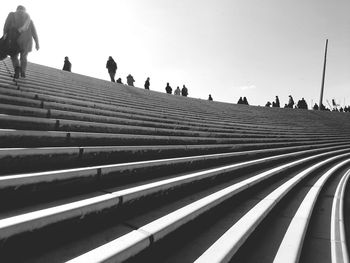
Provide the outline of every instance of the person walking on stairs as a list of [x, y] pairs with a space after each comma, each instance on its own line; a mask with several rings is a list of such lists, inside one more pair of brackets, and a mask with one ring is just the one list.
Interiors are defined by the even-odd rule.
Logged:
[[169, 84], [168, 82], [165, 88], [167, 94], [172, 94], [172, 89], [170, 85]]
[[71, 72], [71, 62], [70, 62], [68, 57], [66, 55], [64, 62], [63, 70], [66, 71]]
[[187, 97], [188, 95], [188, 90], [186, 86], [184, 84], [183, 87], [181, 91], [182, 96], [183, 96]]
[[[23, 79], [26, 77], [27, 59], [28, 53], [32, 51], [33, 38], [35, 42], [35, 46], [36, 50], [39, 50], [39, 42], [37, 33], [34, 24], [26, 10], [24, 6], [19, 5], [16, 10], [16, 12], [10, 12], [7, 18], [4, 26], [3, 33], [5, 37], [10, 45], [10, 54], [15, 73], [13, 78], [18, 79], [20, 75]], [[19, 58], [19, 54], [20, 56], [20, 61]]]
[[107, 62], [106, 67], [108, 70], [108, 72], [110, 76], [111, 81], [114, 82], [115, 82], [115, 77], [117, 69], [117, 65], [113, 58], [110, 55], [109, 58]]
[[150, 89], [150, 79], [149, 76], [145, 82], [144, 87], [144, 88], [148, 90]]
[[174, 92], [174, 95], [181, 95], [181, 91], [178, 85]]
[[130, 86], [134, 86], [134, 83], [135, 81], [132, 75], [130, 73], [127, 77], [127, 84]]

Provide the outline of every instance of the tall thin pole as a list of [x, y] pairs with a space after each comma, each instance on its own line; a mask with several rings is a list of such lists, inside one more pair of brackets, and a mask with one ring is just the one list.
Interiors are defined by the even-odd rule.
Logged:
[[319, 105], [319, 110], [321, 110], [321, 107], [323, 99], [324, 86], [325, 78], [326, 65], [327, 55], [328, 43], [328, 39], [326, 39], [326, 43], [325, 50], [324, 60], [323, 73], [322, 78], [321, 91]]

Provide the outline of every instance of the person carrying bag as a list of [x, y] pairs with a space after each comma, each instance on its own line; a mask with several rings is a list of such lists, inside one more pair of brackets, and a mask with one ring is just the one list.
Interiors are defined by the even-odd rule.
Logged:
[[[33, 22], [30, 17], [26, 12], [26, 8], [20, 5], [17, 8], [16, 12], [11, 12], [8, 16], [5, 23], [4, 30], [4, 35], [0, 44], [0, 58], [6, 53], [10, 56], [12, 61], [15, 73], [14, 76], [15, 79], [19, 78], [19, 75], [24, 78], [26, 70], [27, 62], [27, 57], [28, 53], [32, 51], [32, 39], [34, 38], [36, 45], [36, 49], [39, 50], [39, 46], [38, 37]], [[20, 54], [20, 62], [18, 57]]]

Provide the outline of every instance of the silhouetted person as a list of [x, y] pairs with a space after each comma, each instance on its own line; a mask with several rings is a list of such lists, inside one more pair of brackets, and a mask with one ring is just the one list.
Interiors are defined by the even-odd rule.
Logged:
[[340, 112], [344, 112], [344, 110], [341, 106], [339, 110]]
[[188, 95], [188, 90], [185, 86], [184, 84], [183, 87], [181, 91], [182, 96], [183, 96], [187, 97]]
[[293, 99], [291, 95], [289, 95], [288, 108], [293, 108], [294, 104], [295, 104]]
[[68, 57], [66, 55], [64, 62], [63, 70], [66, 71], [71, 72], [71, 62], [70, 62]]
[[246, 97], [244, 97], [243, 100], [243, 104], [248, 105], [249, 105], [249, 104]]
[[119, 77], [116, 82], [120, 84], [123, 84], [122, 81], [121, 77], [120, 79]]
[[243, 104], [243, 100], [242, 97], [240, 97], [237, 103], [238, 104]]
[[130, 86], [134, 86], [134, 83], [135, 81], [132, 75], [130, 73], [127, 77], [127, 84]]
[[313, 110], [318, 110], [319, 108], [318, 104], [316, 102], [313, 107]]
[[[18, 79], [20, 74], [24, 78], [25, 78], [27, 63], [27, 59], [28, 53], [32, 51], [33, 40], [34, 38], [36, 50], [39, 50], [39, 43], [37, 33], [34, 24], [26, 10], [24, 6], [19, 5], [16, 10], [16, 12], [10, 12], [5, 22], [3, 33], [9, 46], [9, 54], [11, 58], [15, 74], [14, 73], [14, 78]], [[20, 62], [18, 57], [20, 54]]]
[[150, 86], [150, 80], [149, 76], [145, 82], [144, 87], [144, 88], [148, 90], [149, 90]]
[[273, 107], [280, 107], [280, 102], [278, 96], [275, 97], [275, 102], [273, 102]]
[[302, 99], [298, 101], [297, 106], [299, 109], [307, 109], [307, 107], [308, 109], [307, 104], [304, 98], [302, 98]]
[[111, 81], [114, 82], [115, 82], [115, 77], [117, 69], [117, 65], [113, 58], [110, 55], [109, 58], [106, 64], [106, 68], [108, 69], [108, 72], [110, 76]]
[[[265, 105], [265, 107], [270, 107], [271, 106], [271, 102], [269, 100]], [[274, 103], [273, 104], [274, 106]]]
[[213, 99], [210, 93], [208, 99], [209, 101], [213, 101]]
[[181, 91], [178, 85], [174, 92], [174, 95], [181, 95]]
[[170, 85], [169, 84], [168, 82], [165, 88], [166, 92], [166, 93], [171, 94], [172, 94], [172, 89]]

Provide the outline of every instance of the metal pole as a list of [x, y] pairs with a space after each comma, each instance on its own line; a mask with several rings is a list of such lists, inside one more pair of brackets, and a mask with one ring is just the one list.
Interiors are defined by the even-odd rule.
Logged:
[[319, 105], [319, 110], [321, 110], [321, 107], [323, 99], [324, 83], [325, 79], [326, 63], [327, 55], [328, 43], [328, 39], [326, 39], [326, 43], [325, 50], [324, 60], [323, 73], [322, 78], [321, 91]]

